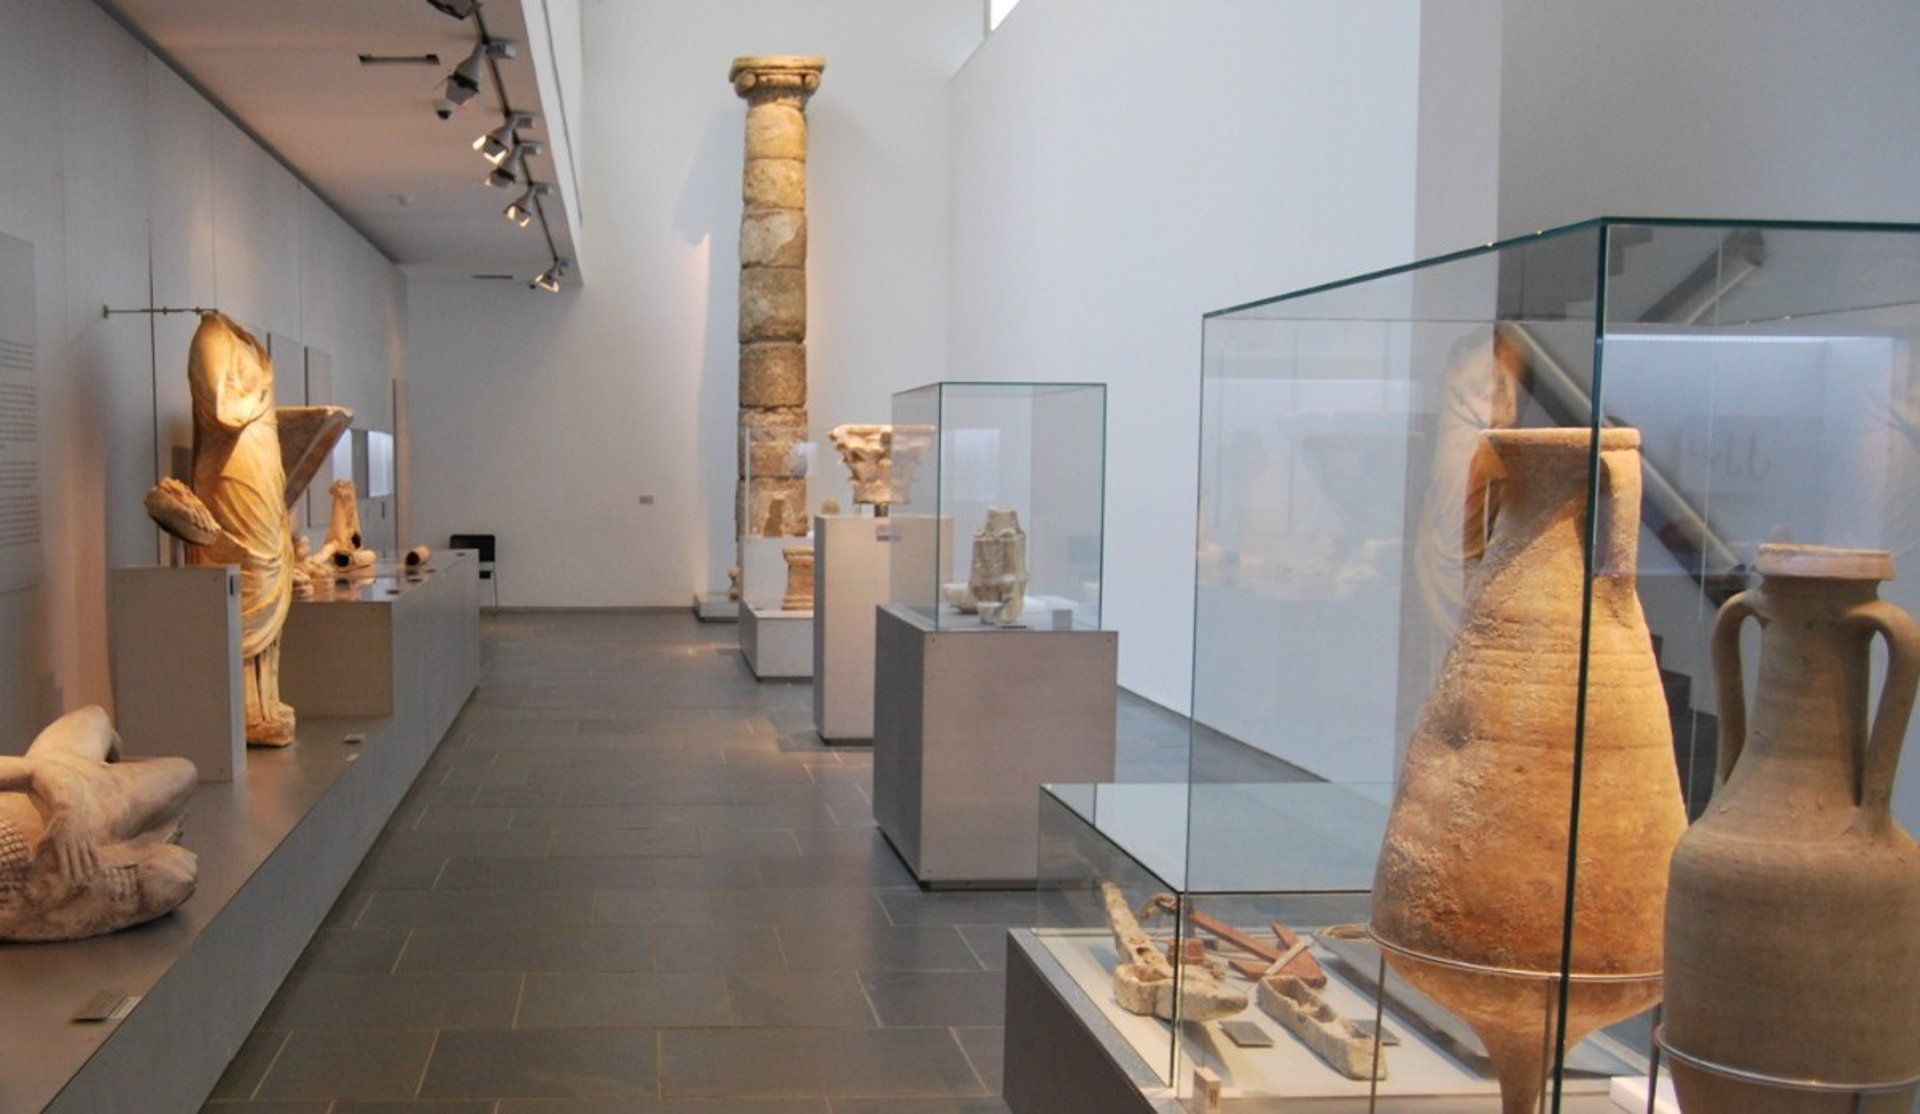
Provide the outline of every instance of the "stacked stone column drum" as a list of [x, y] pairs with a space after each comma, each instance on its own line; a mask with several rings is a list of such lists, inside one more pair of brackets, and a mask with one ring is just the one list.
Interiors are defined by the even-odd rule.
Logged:
[[[808, 436], [806, 349], [806, 102], [819, 86], [826, 60], [817, 57], [759, 56], [735, 58], [729, 74], [736, 92], [747, 101], [739, 289], [739, 474], [736, 520], [738, 536], [800, 536], [808, 532], [806, 462], [802, 447]], [[785, 511], [771, 524], [766, 513], [773, 499], [783, 499]]]

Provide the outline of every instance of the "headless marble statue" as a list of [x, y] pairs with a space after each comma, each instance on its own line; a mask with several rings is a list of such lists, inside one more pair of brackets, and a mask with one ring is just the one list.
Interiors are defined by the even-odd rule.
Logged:
[[1016, 511], [1008, 508], [988, 508], [986, 522], [973, 538], [971, 567], [966, 589], [982, 621], [990, 625], [1007, 626], [1018, 623], [1023, 610], [1028, 577], [1025, 533], [1020, 526]]
[[197, 777], [193, 763], [180, 757], [118, 761], [119, 739], [103, 709], [91, 705], [62, 717], [43, 731], [22, 757], [0, 756], [0, 940], [35, 941], [76, 939], [115, 931], [162, 916], [184, 902], [193, 892], [197, 869], [196, 855], [177, 845], [184, 811]]
[[191, 487], [169, 477], [147, 495], [146, 508], [160, 526], [186, 543], [188, 564], [235, 564], [240, 570], [243, 667], [248, 742], [283, 747], [295, 739], [295, 711], [279, 699], [280, 636], [293, 594], [296, 553], [289, 511], [352, 419], [352, 411], [338, 407], [275, 408], [273, 365], [264, 345], [221, 313], [204, 313], [190, 349], [189, 368], [193, 425]]

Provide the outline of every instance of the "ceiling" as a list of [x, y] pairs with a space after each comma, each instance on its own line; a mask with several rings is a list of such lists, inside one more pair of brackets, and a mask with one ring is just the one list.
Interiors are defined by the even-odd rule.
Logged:
[[[489, 165], [470, 147], [474, 139], [502, 122], [502, 101], [491, 79], [482, 79], [482, 92], [443, 121], [434, 112], [446, 76], [479, 41], [475, 20], [455, 20], [419, 0], [105, 0], [101, 1], [272, 150], [389, 257], [414, 272], [461, 275], [508, 273], [526, 279], [545, 268], [550, 258], [538, 223], [524, 230], [505, 220], [501, 211], [520, 191], [483, 185]], [[555, 157], [534, 65], [551, 63], [530, 47], [521, 0], [494, 0], [480, 10], [490, 37], [519, 43], [519, 57], [497, 64], [512, 109], [536, 115], [535, 124], [520, 134], [547, 144], [544, 154], [527, 160], [536, 181], [555, 182]], [[559, 256], [574, 256], [562, 193], [557, 188], [543, 203]], [[440, 56], [434, 65], [362, 65], [359, 54]]]

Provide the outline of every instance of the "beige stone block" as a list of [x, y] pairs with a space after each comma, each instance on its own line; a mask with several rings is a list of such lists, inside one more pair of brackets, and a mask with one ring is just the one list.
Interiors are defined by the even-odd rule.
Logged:
[[[748, 499], [751, 511], [748, 519], [747, 536], [771, 537], [804, 536], [807, 532], [807, 480], [803, 477], [770, 477], [754, 479]], [[769, 521], [775, 500], [781, 501], [783, 508], [774, 523]]]
[[778, 100], [754, 104], [746, 114], [745, 151], [748, 159], [788, 159], [805, 161], [807, 145], [806, 119], [796, 100]]
[[740, 229], [740, 257], [742, 266], [803, 267], [806, 261], [807, 239], [807, 220], [803, 211], [791, 209], [765, 209], [750, 211], [743, 217]]
[[750, 267], [741, 271], [739, 294], [739, 340], [743, 343], [759, 341], [803, 341], [806, 335], [806, 277], [803, 269]]
[[748, 208], [770, 208], [804, 210], [806, 201], [806, 184], [805, 163], [796, 159], [774, 158], [756, 158], [746, 161], [743, 176], [743, 201]]
[[807, 400], [807, 378], [806, 349], [802, 343], [781, 341], [743, 345], [740, 351], [739, 376], [739, 405], [743, 407], [803, 407]]

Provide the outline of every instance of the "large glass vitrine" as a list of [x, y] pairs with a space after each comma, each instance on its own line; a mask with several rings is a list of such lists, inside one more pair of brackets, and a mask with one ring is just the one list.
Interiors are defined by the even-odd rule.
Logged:
[[[1896, 770], [1920, 648], [1920, 396], [1920, 227], [1601, 219], [1218, 312], [1205, 318], [1191, 742], [1186, 782], [1043, 789], [1037, 946], [1171, 1096], [1213, 1079], [1229, 1109], [1674, 1109], [1674, 1081], [1692, 1110], [1907, 1110], [1920, 1072], [1920, 854], [1903, 830], [1920, 825], [1920, 763]], [[1136, 932], [1160, 958], [1126, 961], [1114, 941]]]

